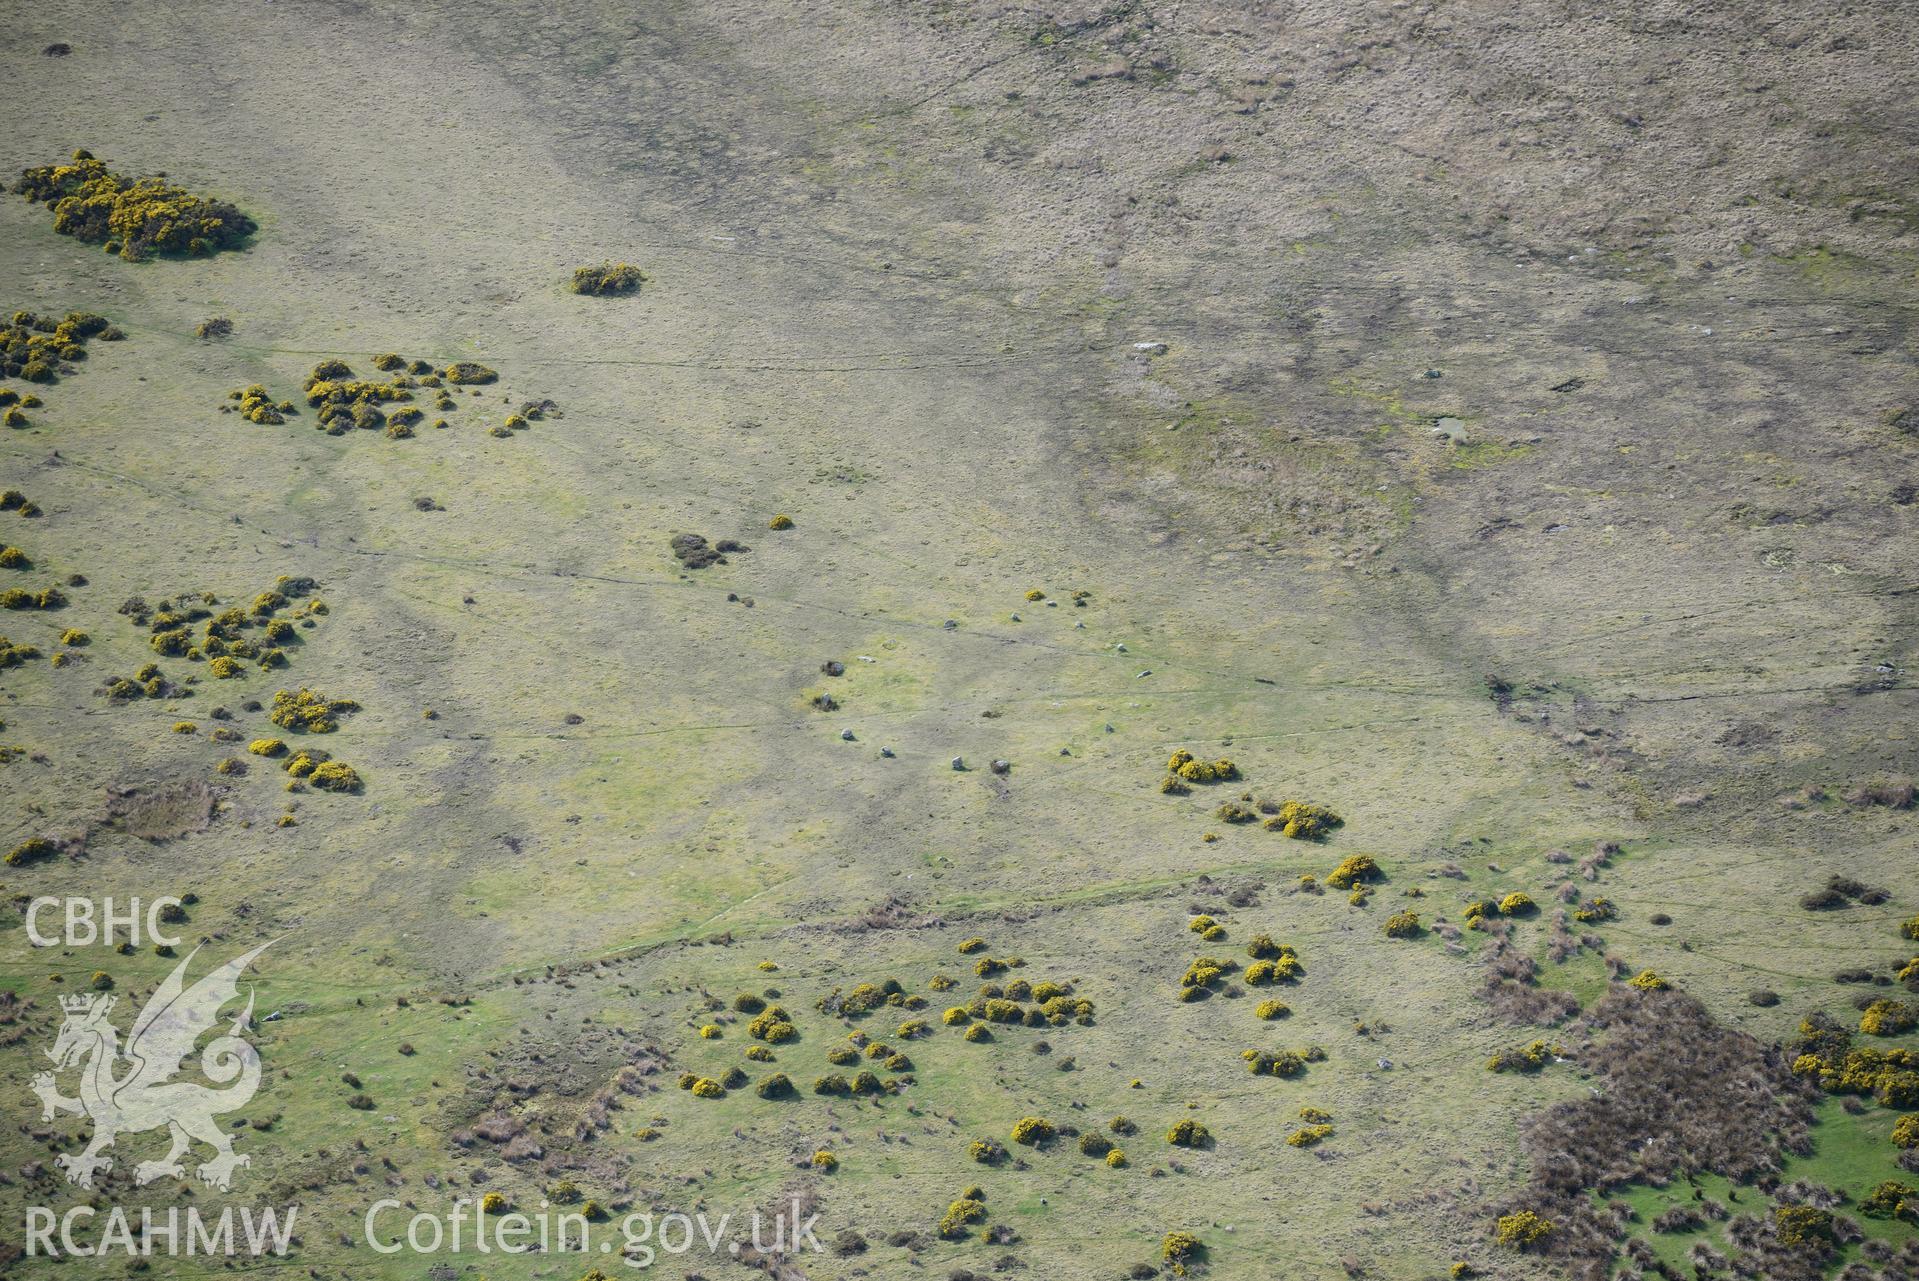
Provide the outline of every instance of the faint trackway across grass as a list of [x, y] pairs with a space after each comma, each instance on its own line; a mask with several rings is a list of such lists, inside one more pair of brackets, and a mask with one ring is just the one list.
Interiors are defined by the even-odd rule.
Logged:
[[[1560, 617], [1575, 615], [1611, 613], [1625, 626], [1583, 632], [1545, 647], [1538, 653], [1547, 654], [1590, 643], [1595, 640], [1740, 612], [1764, 615], [1776, 607], [1777, 599], [1761, 598], [1736, 603], [1705, 611], [1686, 609], [1663, 618], [1647, 620], [1643, 617], [1628, 623], [1623, 616], [1635, 612], [1614, 604], [1574, 605], [1557, 608], [1554, 613]], [[919, 575], [947, 577], [923, 565], [851, 537], [842, 537], [846, 545], [858, 548], [868, 555], [879, 557], [906, 566]], [[1091, 346], [1070, 344], [1055, 348], [1039, 348], [1020, 354], [1021, 360], [1048, 355], [1080, 355], [1087, 351], [1099, 352], [1126, 348], [1124, 341]], [[556, 356], [533, 356], [530, 363], [536, 366], [543, 364], [689, 364], [698, 362], [680, 361], [654, 362]], [[1896, 599], [1919, 591], [1919, 587], [1877, 588], [1863, 585], [1858, 589], [1843, 591], [1828, 588], [1825, 594], [1869, 598], [1882, 597]], [[229, 344], [243, 351], [308, 355], [328, 355], [337, 353], [326, 351]], [[1782, 643], [1825, 634], [1824, 629], [1810, 628], [1772, 636], [1767, 639]], [[186, 335], [162, 328], [135, 326], [141, 332], [163, 336], [182, 346], [191, 346]], [[921, 356], [926, 353], [896, 353], [871, 353], [853, 357], [822, 356], [815, 359], [892, 359]], [[1682, 675], [1697, 669], [1677, 669], [1664, 672], [1649, 672], [1641, 668], [1630, 668], [1616, 675], [1651, 677]], [[569, 448], [564, 438], [548, 438], [546, 448], [558, 448], [579, 458], [581, 451]], [[790, 370], [767, 365], [746, 364], [737, 368], [767, 372], [808, 372], [804, 370]], [[709, 491], [699, 491], [703, 497], [716, 501], [717, 497]], [[1674, 701], [1665, 697], [1649, 697], [1641, 701]], [[972, 353], [970, 358], [988, 358], [988, 353]], [[1808, 692], [1805, 687], [1778, 692]], [[373, 353], [345, 353], [370, 358]], [[566, 576], [564, 571], [544, 571], [558, 576]], [[336, 547], [340, 551], [358, 551], [362, 549]], [[811, 372], [830, 372], [824, 368]], [[490, 572], [499, 572], [496, 568], [488, 567]], [[267, 535], [272, 536], [271, 531], [260, 530]], [[597, 467], [599, 460], [590, 460]], [[1005, 359], [998, 355], [990, 359]], [[877, 370], [886, 366], [872, 366]]]
[[[431, 984], [373, 987], [328, 982], [309, 970], [285, 981], [307, 991], [325, 987], [336, 995], [331, 1005], [308, 1001], [300, 1012], [274, 1021], [296, 1029], [295, 1019], [326, 1017], [359, 1008], [355, 1001], [404, 997], [425, 1007], [442, 996], [463, 1001], [513, 986], [515, 980], [561, 979], [604, 967], [611, 971], [702, 935], [743, 906], [779, 887], [771, 884], [699, 922], [690, 923], [660, 937], [626, 944], [577, 959], [559, 959], [497, 972], [458, 985], [457, 989]], [[1023, 892], [994, 896], [962, 895], [928, 904], [919, 915], [943, 919], [943, 924], [991, 914], [1056, 907], [1100, 907], [1154, 897], [1202, 876], [1267, 876], [1292, 872], [1300, 860], [1244, 860], [1191, 869], [1176, 875], [1089, 885], [1046, 897]], [[301, 1057], [275, 1054], [275, 1066], [301, 1066], [350, 1058], [350, 1052], [392, 1037], [391, 1029], [379, 1028], [349, 1042], [334, 1041]], [[807, 932], [835, 928], [815, 922], [781, 921], [727, 930], [736, 943], [776, 938], [793, 931]], [[1290, 928], [1288, 938], [1307, 940], [1343, 933], [1344, 926], [1332, 921], [1322, 925]], [[1325, 846], [1307, 843], [1303, 849], [1331, 854]], [[1168, 973], [1169, 988], [1178, 976]]]
[[[305, 988], [325, 987], [335, 991], [340, 1004], [331, 1008], [312, 1004], [303, 1014], [322, 1015], [351, 1008], [352, 998], [404, 996], [425, 1001], [440, 995], [465, 998], [512, 986], [514, 980], [569, 977], [591, 968], [620, 966], [701, 936], [745, 905], [779, 887], [771, 884], [733, 903], [701, 921], [684, 925], [657, 937], [625, 943], [577, 958], [552, 960], [494, 972], [459, 985], [457, 992], [445, 986], [421, 983], [376, 987], [327, 982], [315, 976], [299, 980]], [[945, 925], [983, 915], [1071, 906], [1106, 906], [1153, 897], [1203, 876], [1269, 876], [1289, 873], [1301, 863], [1300, 858], [1281, 860], [1251, 860], [1190, 868], [1174, 875], [1087, 885], [1052, 895], [1010, 892], [997, 896], [959, 895], [926, 904], [916, 915], [942, 919]], [[737, 943], [775, 938], [793, 931], [804, 932], [835, 929], [838, 923], [782, 920], [727, 929]], [[1288, 930], [1291, 937], [1310, 938], [1343, 932], [1339, 923]], [[1331, 859], [1332, 848], [1305, 842], [1300, 852], [1317, 851], [1322, 862]], [[892, 928], [919, 928], [909, 924]]]
[[[1056, 894], [957, 895], [927, 904], [918, 915], [942, 919], [943, 925], [1004, 912], [1067, 907], [1103, 907], [1155, 897], [1201, 877], [1254, 876], [1269, 877], [1294, 873], [1301, 862], [1323, 861], [1334, 853], [1330, 846], [1306, 842], [1298, 853], [1316, 852], [1321, 859], [1249, 860], [1193, 868], [1174, 875], [1085, 885]], [[439, 994], [468, 998], [511, 986], [514, 979], [560, 978], [603, 967], [614, 969], [702, 935], [748, 904], [779, 888], [784, 881], [767, 886], [698, 922], [690, 923], [658, 938], [630, 943], [577, 959], [561, 959], [498, 972], [461, 985], [456, 993], [442, 986], [416, 984], [378, 988], [326, 983], [309, 974], [298, 980], [304, 988], [331, 987], [340, 1002], [331, 1007], [310, 1004], [303, 1013], [321, 1017], [351, 1009], [351, 999], [398, 997], [427, 1000]], [[736, 942], [776, 938], [789, 932], [835, 928], [811, 922], [782, 921], [728, 930]], [[1346, 932], [1346, 917], [1328, 923], [1289, 927], [1289, 939], [1309, 940]], [[335, 1043], [296, 1060], [277, 1055], [276, 1064], [297, 1065], [341, 1058], [342, 1046]], [[1741, 961], [1737, 964], [1755, 972], [1804, 981], [1820, 981], [1820, 977]], [[1613, 922], [1606, 932], [1643, 942], [1660, 942], [1662, 938]], [[1695, 954], [1730, 965], [1734, 962], [1709, 950], [1695, 948]], [[387, 1029], [367, 1033], [363, 1046], [390, 1035]], [[1896, 913], [1875, 918], [1888, 923], [1903, 919]], [[1462, 965], [1473, 963], [1469, 956], [1455, 959]], [[1477, 1059], [1477, 1048], [1460, 1053]]]
[[[1072, 658], [1127, 659], [1129, 663], [1165, 662], [1180, 670], [1224, 680], [1242, 681], [1253, 687], [1299, 692], [1348, 691], [1426, 698], [1456, 698], [1459, 689], [1361, 686], [1345, 682], [1280, 684], [1259, 676], [1204, 667], [1172, 658], [1156, 657], [1151, 650], [1131, 650], [1121, 657], [1108, 647], [1088, 649], [1025, 635], [965, 628], [946, 629], [941, 622], [897, 616], [880, 607], [868, 610], [838, 606], [779, 593], [765, 594], [755, 590], [755, 600], [857, 620], [883, 620], [888, 625], [968, 642], [1030, 647]], [[344, 556], [397, 560], [525, 581], [581, 582], [651, 591], [695, 591], [717, 598], [730, 588], [672, 577], [643, 578], [560, 569], [396, 549], [381, 549], [314, 538], [309, 545]], [[62, 455], [60, 464], [142, 489], [176, 510], [189, 509], [224, 528], [232, 528], [235, 519], [172, 491], [163, 493], [159, 488], [123, 472]], [[289, 537], [286, 531], [250, 524], [243, 527], [275, 542]]]
[[[915, 350], [837, 353], [735, 359], [691, 356], [669, 357], [607, 357], [543, 355], [515, 359], [516, 366], [679, 368], [719, 372], [821, 373], [889, 373], [936, 369], [969, 369], [1021, 364], [1088, 354], [1084, 343], [1010, 351], [934, 352]], [[289, 356], [369, 360], [381, 353], [248, 344], [222, 339], [221, 347], [255, 356]], [[131, 332], [184, 339], [177, 331], [130, 322], [121, 327]], [[434, 363], [482, 359], [470, 353], [449, 357], [432, 356]], [[1109, 346], [1115, 350], [1127, 345], [1116, 340]]]
[[[641, 578], [416, 552], [403, 549], [381, 549], [314, 539], [311, 545], [340, 554], [372, 559], [389, 558], [525, 581], [583, 582], [650, 591], [698, 591], [717, 597], [727, 588], [673, 577]], [[929, 619], [907, 619], [879, 607], [864, 611], [776, 593], [760, 596], [755, 597], [792, 608], [859, 620], [882, 620], [888, 625], [972, 642], [1033, 647], [1068, 657], [1111, 659], [1115, 653], [1107, 646], [1093, 651], [1031, 636], [964, 628], [947, 629]], [[1206, 667], [1175, 658], [1158, 656], [1151, 649], [1128, 650], [1127, 658], [1144, 666], [1159, 661], [1175, 669], [1248, 685], [1287, 692], [1351, 692], [1386, 696], [1435, 699], [1457, 699], [1464, 687], [1458, 684], [1425, 688], [1344, 681], [1279, 683], [1258, 675]], [[1594, 694], [1603, 699], [1655, 703], [1841, 691], [1853, 683], [1845, 681], [1753, 691], [1749, 686], [1674, 694]], [[166, 493], [140, 479], [109, 468], [63, 456], [61, 464], [144, 490], [178, 510], [183, 506], [224, 527], [233, 520], [174, 492]], [[248, 524], [253, 533], [276, 540], [287, 537], [286, 532]], [[1895, 683], [1870, 692], [1915, 688], [1919, 685]]]

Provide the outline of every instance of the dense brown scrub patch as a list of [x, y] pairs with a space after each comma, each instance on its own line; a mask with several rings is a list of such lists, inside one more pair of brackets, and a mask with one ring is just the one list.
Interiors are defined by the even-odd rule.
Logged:
[[1777, 1177], [1786, 1156], [1807, 1154], [1815, 1089], [1794, 1077], [1780, 1050], [1716, 1023], [1701, 1003], [1678, 991], [1639, 992], [1618, 988], [1596, 1004], [1576, 1030], [1594, 1037], [1570, 1054], [1597, 1078], [1593, 1096], [1554, 1106], [1527, 1125], [1523, 1142], [1534, 1169], [1529, 1187], [1504, 1209], [1531, 1208], [1556, 1225], [1546, 1250], [1567, 1260], [1578, 1278], [1605, 1277], [1623, 1228], [1596, 1200], [1635, 1184], [1662, 1184], [1692, 1174], [1711, 1172], [1741, 1183], [1765, 1183]]

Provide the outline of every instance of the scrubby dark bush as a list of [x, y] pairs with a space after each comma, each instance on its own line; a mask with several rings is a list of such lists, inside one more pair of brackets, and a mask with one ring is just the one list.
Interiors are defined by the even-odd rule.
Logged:
[[1090, 1157], [1102, 1158], [1115, 1148], [1113, 1142], [1098, 1132], [1088, 1132], [1079, 1137], [1077, 1145], [1080, 1152]]
[[1850, 804], [1857, 806], [1878, 806], [1895, 809], [1911, 809], [1919, 799], [1919, 791], [1910, 778], [1901, 777], [1887, 778], [1882, 777], [1862, 785], [1847, 793], [1844, 799]]
[[135, 262], [154, 254], [204, 255], [241, 246], [258, 228], [253, 220], [231, 204], [203, 197], [170, 185], [163, 176], [128, 178], [110, 171], [89, 153], [79, 149], [67, 164], [25, 169], [14, 191], [53, 209], [55, 231], [91, 244], [117, 244], [120, 257]]
[[673, 536], [669, 541], [669, 549], [677, 560], [687, 569], [701, 569], [716, 564], [727, 564], [723, 548], [725, 544], [713, 545], [702, 535], [691, 533], [682, 533]]
[[1523, 1209], [1512, 1213], [1498, 1217], [1495, 1223], [1495, 1239], [1502, 1245], [1518, 1250], [1526, 1250], [1543, 1242], [1553, 1233], [1554, 1225], [1533, 1210]]
[[360, 705], [353, 700], [333, 698], [318, 691], [303, 687], [296, 692], [282, 689], [276, 693], [268, 717], [275, 725], [308, 733], [329, 733], [338, 729], [338, 716], [358, 711]]
[[1325, 883], [1337, 889], [1348, 889], [1383, 879], [1383, 874], [1372, 857], [1365, 855], [1352, 855], [1343, 860], [1334, 871], [1325, 877]]
[[1833, 1214], [1828, 1210], [1812, 1206], [1792, 1204], [1775, 1206], [1773, 1217], [1775, 1230], [1781, 1244], [1791, 1247], [1800, 1247], [1831, 1241], [1833, 1234]]
[[1196, 1261], [1203, 1255], [1205, 1248], [1200, 1239], [1192, 1232], [1174, 1231], [1166, 1234], [1162, 1241], [1161, 1256], [1164, 1262], [1177, 1270], [1183, 1271], [1186, 1266]]
[[1556, 1049], [1543, 1040], [1536, 1040], [1523, 1047], [1506, 1047], [1496, 1052], [1488, 1061], [1488, 1069], [1497, 1072], [1517, 1072], [1528, 1073], [1538, 1071], [1552, 1061]]
[[1662, 1234], [1684, 1233], [1699, 1230], [1706, 1225], [1707, 1220], [1700, 1210], [1689, 1204], [1671, 1206], [1652, 1220], [1651, 1227], [1654, 1232]]
[[1172, 754], [1167, 765], [1169, 774], [1187, 783], [1212, 783], [1236, 779], [1239, 774], [1236, 764], [1227, 758], [1209, 762], [1197, 758], [1190, 752], [1183, 749]]
[[1166, 1134], [1166, 1140], [1170, 1145], [1192, 1148], [1205, 1147], [1211, 1140], [1211, 1135], [1203, 1124], [1193, 1118], [1182, 1118], [1173, 1125]]
[[1302, 1148], [1314, 1146], [1333, 1134], [1333, 1126], [1324, 1123], [1304, 1126], [1288, 1135], [1286, 1141], [1291, 1146]]
[[[1180, 979], [1183, 1000], [1201, 999], [1217, 986], [1221, 979], [1238, 968], [1237, 963], [1230, 959], [1202, 955], [1195, 958]], [[1262, 966], [1270, 962], [1260, 962]]]
[[1897, 1218], [1913, 1221], [1919, 1220], [1919, 1189], [1896, 1180], [1886, 1180], [1877, 1185], [1873, 1191], [1859, 1201], [1860, 1212], [1868, 1217], [1879, 1218]]
[[[86, 342], [96, 335], [107, 341], [125, 336], [107, 323], [104, 318], [90, 313], [74, 312], [61, 319], [21, 310], [0, 326], [0, 377], [16, 377], [33, 384], [55, 383], [62, 374], [71, 372], [70, 364], [87, 359]], [[28, 425], [24, 410], [38, 407], [43, 403], [37, 395], [8, 389], [0, 390], [0, 404], [7, 426], [19, 427]], [[20, 500], [12, 505], [30, 516], [38, 511], [15, 491], [8, 491], [8, 496]]]
[[[1294, 800], [1281, 802], [1277, 813], [1264, 824], [1267, 829], [1279, 831], [1288, 838], [1306, 840], [1322, 840], [1343, 824], [1343, 818], [1328, 808]], [[1348, 888], [1348, 886], [1329, 879], [1335, 888]]]
[[797, 1029], [781, 1006], [771, 1005], [758, 1014], [748, 1025], [748, 1034], [756, 1039], [775, 1044], [791, 1040], [798, 1036]]
[[316, 765], [306, 779], [311, 785], [325, 791], [346, 793], [357, 792], [362, 789], [362, 779], [352, 767], [341, 761], [325, 761]]
[[1262, 986], [1274, 983], [1288, 983], [1296, 981], [1302, 969], [1297, 957], [1289, 947], [1273, 958], [1254, 961], [1246, 967], [1243, 976], [1245, 982], [1250, 986]]
[[646, 279], [640, 269], [625, 263], [606, 262], [596, 266], [582, 266], [574, 269], [569, 289], [576, 294], [605, 297], [629, 294], [637, 291]]
[[60, 853], [60, 846], [53, 841], [43, 837], [33, 837], [13, 847], [5, 857], [4, 861], [6, 865], [16, 867], [25, 866], [54, 858]]
[[1884, 999], [1871, 1002], [1864, 1010], [1860, 1023], [1860, 1030], [1870, 1035], [1883, 1036], [1901, 1035], [1919, 1025], [1919, 1009], [1900, 1001]]
[[986, 1216], [986, 1208], [981, 1201], [968, 1198], [953, 1201], [938, 1225], [939, 1236], [953, 1238], [965, 1235], [967, 1225], [983, 1220]]
[[1270, 960], [1293, 954], [1293, 948], [1276, 943], [1268, 933], [1254, 934], [1248, 941], [1246, 951], [1249, 957], [1258, 960]]
[[1418, 936], [1422, 931], [1419, 914], [1409, 909], [1403, 909], [1388, 917], [1383, 927], [1384, 933], [1391, 938], [1410, 938]]
[[1057, 1133], [1056, 1128], [1048, 1121], [1040, 1117], [1026, 1116], [1015, 1123], [1011, 1131], [1011, 1137], [1017, 1143], [1030, 1146], [1041, 1144], [1051, 1140]]

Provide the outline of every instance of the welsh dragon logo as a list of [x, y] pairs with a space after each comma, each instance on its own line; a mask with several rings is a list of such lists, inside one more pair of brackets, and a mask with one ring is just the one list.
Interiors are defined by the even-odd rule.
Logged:
[[39, 1072], [30, 1087], [42, 1102], [44, 1122], [61, 1113], [87, 1116], [93, 1124], [93, 1136], [83, 1152], [54, 1157], [71, 1184], [91, 1189], [95, 1175], [112, 1169], [112, 1159], [101, 1154], [121, 1136], [166, 1127], [172, 1146], [162, 1159], [141, 1161], [133, 1171], [137, 1186], [165, 1177], [184, 1177], [182, 1160], [196, 1140], [214, 1149], [214, 1155], [195, 1171], [205, 1184], [227, 1192], [235, 1169], [250, 1164], [250, 1157], [234, 1153], [232, 1139], [215, 1118], [245, 1105], [257, 1091], [261, 1076], [260, 1054], [241, 1035], [251, 1022], [253, 1001], [200, 1053], [200, 1069], [216, 1087], [173, 1079], [202, 1036], [215, 1028], [221, 1010], [238, 997], [238, 979], [271, 942], [232, 960], [186, 988], [183, 978], [194, 953], [183, 959], [137, 1015], [124, 1048], [109, 1017], [117, 998], [87, 993], [60, 997], [65, 1018], [49, 1056], [58, 1071], [79, 1067], [78, 1098], [60, 1095], [55, 1072]]

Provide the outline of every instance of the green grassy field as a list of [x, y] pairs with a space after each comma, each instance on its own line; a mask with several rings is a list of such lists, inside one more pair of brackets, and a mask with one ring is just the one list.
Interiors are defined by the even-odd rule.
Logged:
[[[1540, 7], [1417, 22], [1396, 12], [689, 6], [320, 5], [303, 1], [240, 14], [195, 4], [139, 20], [58, 3], [13, 18], [8, 173], [78, 149], [234, 202], [260, 223], [243, 251], [132, 264], [56, 231], [46, 208], [0, 200], [0, 313], [95, 311], [117, 326], [0, 436], [0, 479], [42, 512], [0, 511], [0, 590], [65, 584], [66, 606], [0, 613], [0, 634], [41, 656], [1, 670], [0, 846], [59, 839], [60, 855], [0, 875], [0, 1077], [18, 1109], [0, 1147], [0, 1222], [37, 1207], [299, 1204], [291, 1260], [156, 1259], [150, 1276], [575, 1278], [620, 1256], [378, 1253], [363, 1225], [383, 1197], [429, 1212], [492, 1191], [531, 1211], [564, 1182], [620, 1218], [808, 1202], [828, 1251], [790, 1256], [777, 1277], [1124, 1276], [1191, 1231], [1212, 1278], [1606, 1275], [1622, 1264], [1501, 1248], [1491, 1223], [1534, 1186], [1533, 1120], [1606, 1086], [1575, 1054], [1534, 1074], [1488, 1072], [1494, 1052], [1580, 1030], [1511, 1022], [1485, 993], [1495, 935], [1460, 927], [1467, 903], [1523, 890], [1541, 909], [1503, 925], [1538, 989], [1587, 1009], [1648, 968], [1766, 1047], [1821, 1009], [1843, 1020], [1911, 955], [1913, 694], [1913, 351], [1905, 16], [1871, 6], [1757, 49], [1731, 17], [1697, 17], [1696, 61], [1655, 87], [1659, 31], [1610, 17], [1574, 31]], [[91, 1119], [41, 1120], [31, 1089], [72, 995], [105, 971], [127, 1022], [179, 958], [27, 942], [30, 898], [188, 895], [193, 974], [274, 939], [251, 976], [262, 1087], [225, 1125], [250, 1162], [227, 1192], [131, 1174], [165, 1139], [129, 1132], [94, 1190], [62, 1176]], [[325, 359], [372, 379], [383, 353], [498, 370], [400, 438], [222, 413], [249, 384], [291, 401]], [[244, 606], [283, 576], [310, 577], [280, 669], [156, 654], [129, 598]], [[1889, 1108], [1827, 1102], [1781, 1175], [1861, 1198], [1902, 1171]], [[1024, 960], [991, 981], [1066, 982], [1094, 1015], [968, 1042], [940, 1013], [975, 997], [979, 955]], [[1300, 982], [1181, 1000], [1181, 973], [1264, 932], [1298, 950]], [[1218, 817], [1238, 798], [1328, 805], [1344, 823], [1321, 843]], [[1686, 1181], [1612, 1191], [1666, 1264], [1724, 1231], [1653, 1233], [1650, 1221], [1693, 1191]], [[301, 786], [247, 743], [271, 735], [350, 763], [357, 794]], [[1093, 1134], [1127, 1116], [1126, 1164], [1009, 1137], [1025, 1115]], [[273, 695], [306, 687], [360, 706], [324, 735], [271, 724]], [[927, 1007], [846, 1018], [817, 1003], [888, 978]], [[741, 992], [789, 1010], [799, 1035], [752, 1061]], [[568, 293], [574, 266], [633, 261], [648, 281], [620, 299]], [[675, 1089], [733, 1069], [792, 1078], [793, 1099]], [[1385, 871], [1370, 900], [1300, 888], [1363, 853]], [[1234, 761], [1238, 779], [1162, 792], [1175, 750]], [[1883, 901], [1808, 912], [1797, 901], [1838, 873], [1886, 891]], [[911, 1072], [827, 1060], [854, 1031], [908, 1054]], [[1554, 912], [1599, 896], [1619, 909], [1567, 952]], [[1249, 1074], [1242, 1050], [1324, 1049], [1295, 1079]], [[722, 564], [685, 569], [669, 547], [684, 532], [745, 543]], [[657, 1258], [652, 1276], [738, 1275], [725, 1250]], [[813, 1094], [819, 1076], [911, 1077], [864, 1099]], [[1765, 1213], [1771, 1191], [1704, 1171], [1695, 1186]], [[969, 1185], [987, 1209], [963, 1240], [936, 1226]], [[104, 691], [153, 661], [171, 688], [121, 701]], [[1744, 57], [1752, 108], [1703, 117]], [[1304, 1106], [1332, 1114], [1330, 1138], [1293, 1147]], [[73, 1263], [7, 1257], [18, 1276], [63, 1276]], [[1215, 1140], [1190, 1151], [1164, 1135], [1190, 1117]], [[506, 416], [543, 399], [557, 408], [502, 437]], [[1866, 1233], [1903, 1247], [1910, 1224], [1870, 1218]], [[1385, 936], [1399, 909], [1421, 913], [1418, 938]]]

